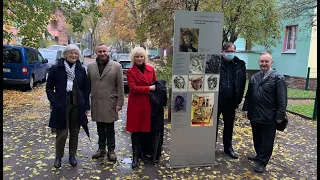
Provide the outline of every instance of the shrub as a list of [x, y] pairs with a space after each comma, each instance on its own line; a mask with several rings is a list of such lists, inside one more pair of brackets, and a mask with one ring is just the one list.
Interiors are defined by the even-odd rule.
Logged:
[[168, 56], [170, 57], [164, 57], [158, 60], [155, 60], [154, 62], [155, 66], [156, 74], [158, 80], [164, 80], [166, 82], [166, 86], [169, 88], [167, 89], [171, 88], [172, 70], [172, 56]]
[[166, 86], [168, 91], [168, 99], [167, 103], [168, 109], [168, 116], [169, 122], [171, 119], [171, 101], [172, 83], [171, 81], [172, 77], [172, 61], [173, 57], [171, 56], [166, 56], [168, 57], [164, 57], [159, 60], [156, 60], [154, 61], [155, 67], [156, 72], [157, 80], [163, 80], [166, 82]]

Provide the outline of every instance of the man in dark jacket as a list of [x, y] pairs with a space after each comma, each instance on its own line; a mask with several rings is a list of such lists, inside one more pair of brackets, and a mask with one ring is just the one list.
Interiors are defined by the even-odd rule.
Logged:
[[237, 154], [234, 151], [232, 147], [232, 138], [233, 130], [235, 115], [235, 109], [237, 109], [242, 100], [246, 81], [246, 69], [245, 62], [234, 55], [236, 48], [234, 44], [230, 42], [228, 42], [223, 45], [222, 52], [222, 56], [220, 72], [219, 95], [218, 104], [217, 125], [216, 134], [216, 139], [217, 141], [218, 129], [218, 125], [219, 117], [221, 113], [223, 114], [224, 128], [223, 132], [223, 136], [224, 152], [234, 159], [238, 158]]
[[273, 61], [271, 55], [267, 53], [263, 53], [259, 59], [259, 64], [261, 71], [256, 73], [251, 77], [243, 108], [244, 116], [250, 120], [252, 128], [253, 139], [256, 155], [247, 159], [258, 162], [258, 164], [253, 171], [260, 173], [264, 172], [273, 151], [273, 147], [276, 131], [276, 125], [286, 118], [287, 94], [287, 87], [285, 81], [284, 76], [278, 73], [271, 68]]

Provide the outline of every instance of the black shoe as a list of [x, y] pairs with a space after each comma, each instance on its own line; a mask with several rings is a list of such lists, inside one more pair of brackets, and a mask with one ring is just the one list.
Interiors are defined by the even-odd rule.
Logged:
[[230, 157], [234, 159], [238, 159], [238, 156], [237, 155], [231, 147], [226, 149], [225, 147], [224, 152], [230, 156]]
[[254, 169], [255, 172], [259, 173], [263, 173], [266, 169], [266, 165], [260, 164], [261, 165], [257, 165]]
[[152, 163], [154, 165], [155, 165], [160, 161], [156, 159], [157, 160], [153, 160]]
[[55, 158], [54, 167], [56, 168], [60, 168], [61, 166], [61, 158]]
[[250, 161], [258, 161], [257, 157], [255, 156], [249, 156], [248, 159]]
[[106, 153], [106, 150], [104, 149], [99, 149], [99, 151], [98, 149], [96, 153], [92, 155], [92, 158], [96, 159], [102, 157], [104, 157]]
[[109, 150], [107, 154], [108, 160], [113, 162], [117, 161], [117, 157], [114, 151], [115, 150], [110, 150], [110, 152]]
[[70, 155], [69, 158], [69, 162], [72, 166], [76, 166], [77, 165], [77, 161], [75, 157], [75, 155]]
[[134, 156], [132, 162], [132, 169], [136, 168], [139, 164], [138, 159], [136, 156]]

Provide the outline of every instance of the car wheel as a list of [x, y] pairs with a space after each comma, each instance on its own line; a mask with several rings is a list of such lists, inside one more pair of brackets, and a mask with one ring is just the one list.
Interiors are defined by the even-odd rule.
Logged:
[[27, 91], [28, 90], [32, 90], [34, 86], [34, 79], [33, 75], [32, 75], [29, 82], [26, 86]]

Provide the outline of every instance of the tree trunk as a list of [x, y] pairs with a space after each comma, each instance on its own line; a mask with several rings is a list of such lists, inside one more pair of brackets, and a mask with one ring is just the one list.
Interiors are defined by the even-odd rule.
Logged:
[[95, 54], [93, 52], [93, 33], [91, 33], [90, 36], [90, 46], [91, 50], [90, 48], [91, 52], [90, 51], [91, 55]]
[[228, 42], [228, 35], [225, 29], [223, 29], [223, 36], [222, 45], [227, 42]]
[[169, 46], [171, 47], [166, 48], [166, 55], [169, 56], [173, 56], [173, 46]]
[[194, 11], [197, 11], [199, 4], [199, 0], [195, 0], [194, 3]]
[[163, 57], [164, 55], [164, 49], [163, 48], [159, 48], [158, 50], [159, 52], [158, 53], [160, 57]]
[[238, 37], [238, 33], [237, 33], [233, 31], [232, 33], [231, 31], [230, 38], [230, 42], [234, 43], [236, 41]]

